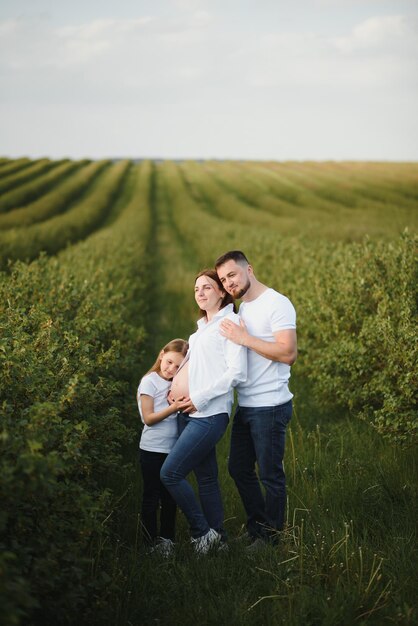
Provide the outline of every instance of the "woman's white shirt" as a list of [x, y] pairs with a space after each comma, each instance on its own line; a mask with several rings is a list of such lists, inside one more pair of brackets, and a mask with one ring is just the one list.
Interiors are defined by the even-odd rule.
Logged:
[[[139, 447], [144, 450], [154, 452], [169, 453], [173, 447], [178, 437], [177, 418], [175, 413], [151, 426], [144, 424], [141, 436]], [[167, 381], [155, 372], [151, 372], [143, 377], [139, 385], [137, 396], [138, 406], [142, 422], [144, 422], [141, 406], [140, 395], [146, 395], [151, 396], [154, 400], [154, 412], [158, 412], [169, 406], [167, 395], [171, 385], [171, 381]]]
[[201, 318], [198, 322], [198, 330], [189, 337], [189, 353], [190, 357], [189, 370], [189, 395], [197, 411], [190, 416], [195, 417], [207, 417], [221, 413], [231, 414], [233, 399], [233, 387], [247, 379], [247, 349], [228, 340], [220, 334], [219, 329], [222, 319], [227, 318], [239, 325], [239, 316], [233, 312], [233, 305], [229, 304], [215, 314], [211, 321]]

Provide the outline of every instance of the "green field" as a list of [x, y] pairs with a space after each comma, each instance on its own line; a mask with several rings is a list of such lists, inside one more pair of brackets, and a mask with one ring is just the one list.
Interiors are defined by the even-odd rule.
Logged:
[[[418, 422], [416, 408], [417, 373], [416, 328], [417, 297], [418, 163], [299, 162], [79, 161], [0, 159], [0, 446], [0, 623], [10, 626], [62, 624], [283, 625], [417, 624]], [[287, 295], [297, 309], [299, 354], [291, 379], [295, 410], [289, 429], [285, 462], [288, 485], [287, 525], [280, 544], [250, 557], [234, 538], [243, 530], [244, 514], [237, 492], [227, 473], [228, 433], [217, 447], [230, 551], [198, 559], [192, 553], [184, 516], [178, 514], [178, 539], [175, 559], [164, 560], [144, 554], [141, 539], [141, 485], [137, 456], [140, 425], [135, 398], [137, 382], [154, 360], [158, 349], [172, 337], [188, 337], [195, 329], [196, 312], [193, 291], [195, 274], [229, 248], [245, 251], [259, 279]]]

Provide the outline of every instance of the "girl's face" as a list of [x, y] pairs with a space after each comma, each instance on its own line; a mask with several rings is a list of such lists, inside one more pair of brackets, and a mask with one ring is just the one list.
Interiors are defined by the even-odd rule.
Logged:
[[219, 309], [224, 294], [214, 280], [207, 276], [203, 275], [196, 279], [195, 288], [195, 299], [200, 309], [209, 312], [220, 310]]
[[160, 364], [160, 374], [164, 379], [169, 380], [173, 378], [177, 371], [184, 357], [181, 353], [176, 352], [172, 351], [165, 352], [161, 351], [160, 354], [161, 361]]

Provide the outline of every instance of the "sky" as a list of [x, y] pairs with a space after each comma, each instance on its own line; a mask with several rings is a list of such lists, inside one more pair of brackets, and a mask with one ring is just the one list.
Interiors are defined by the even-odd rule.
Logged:
[[418, 0], [117, 0], [0, 0], [0, 155], [9, 157], [94, 158], [116, 157], [181, 159], [198, 158], [272, 160], [357, 160], [418, 161]]

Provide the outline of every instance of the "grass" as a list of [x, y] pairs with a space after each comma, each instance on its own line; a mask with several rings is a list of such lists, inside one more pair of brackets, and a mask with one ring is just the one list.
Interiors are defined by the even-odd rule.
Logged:
[[230, 548], [228, 553], [217, 553], [198, 558], [192, 552], [186, 522], [182, 514], [178, 513], [178, 535], [175, 556], [167, 560], [144, 553], [141, 545], [139, 468], [133, 473], [134, 484], [126, 497], [125, 505], [129, 513], [129, 523], [123, 527], [127, 533], [118, 546], [118, 563], [124, 573], [123, 591], [115, 600], [115, 623], [121, 626], [129, 624], [199, 624], [266, 625], [405, 624], [415, 624], [417, 618], [415, 606], [417, 582], [416, 570], [417, 468], [413, 453], [391, 447], [361, 422], [342, 417], [321, 415], [321, 426], [316, 424], [314, 416], [303, 411], [293, 416], [288, 435], [286, 461], [288, 484], [287, 526], [278, 545], [249, 556], [241, 542], [232, 540], [242, 532], [245, 516], [235, 487], [226, 471], [229, 431], [217, 448]]

